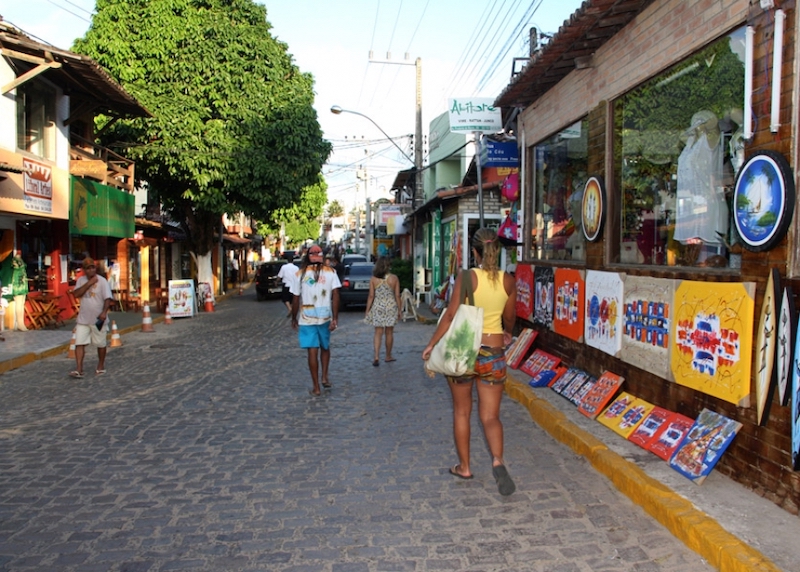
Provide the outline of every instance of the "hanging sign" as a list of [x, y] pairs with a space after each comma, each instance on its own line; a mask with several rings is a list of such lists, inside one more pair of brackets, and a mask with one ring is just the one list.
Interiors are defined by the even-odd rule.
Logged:
[[494, 107], [492, 98], [454, 98], [448, 100], [450, 129], [451, 132], [497, 132], [502, 130], [501, 108]]

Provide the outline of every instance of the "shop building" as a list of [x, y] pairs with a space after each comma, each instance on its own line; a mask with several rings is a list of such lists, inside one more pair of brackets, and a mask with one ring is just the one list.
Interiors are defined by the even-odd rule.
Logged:
[[[653, 404], [694, 419], [705, 407], [743, 425], [716, 468], [795, 514], [800, 507], [800, 481], [791, 437], [799, 402], [794, 394], [784, 406], [776, 394], [770, 406], [763, 403], [765, 355], [781, 351], [764, 342], [778, 333], [760, 320], [764, 300], [780, 299], [780, 291], [767, 290], [769, 273], [776, 268], [781, 283], [798, 291], [797, 221], [794, 215], [798, 144], [797, 10], [794, 2], [679, 0], [636, 1], [590, 0], [582, 5], [547, 44], [536, 51], [495, 101], [508, 114], [518, 112], [516, 133], [520, 148], [524, 218], [521, 262], [551, 272], [578, 271], [583, 278], [610, 277], [622, 286], [623, 297], [612, 313], [623, 344], [610, 347], [590, 343], [589, 329], [571, 337], [549, 323], [521, 315], [520, 324], [538, 329], [537, 346], [596, 376], [607, 370], [625, 377], [624, 390]], [[660, 296], [652, 291], [661, 287], [669, 312], [664, 323], [664, 351], [628, 351], [629, 295], [637, 287], [644, 298]], [[743, 293], [737, 303], [718, 292]], [[719, 350], [699, 351], [706, 341]], [[582, 315], [594, 318], [591, 308]]]

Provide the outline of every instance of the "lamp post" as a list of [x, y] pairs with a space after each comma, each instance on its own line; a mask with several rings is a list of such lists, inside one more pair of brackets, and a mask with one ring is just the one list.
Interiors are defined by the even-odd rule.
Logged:
[[406, 154], [400, 146], [372, 119], [368, 116], [362, 113], [356, 111], [344, 109], [339, 106], [335, 105], [330, 108], [331, 113], [338, 115], [342, 113], [348, 113], [360, 116], [371, 122], [400, 152], [409, 162], [414, 163], [414, 160]]

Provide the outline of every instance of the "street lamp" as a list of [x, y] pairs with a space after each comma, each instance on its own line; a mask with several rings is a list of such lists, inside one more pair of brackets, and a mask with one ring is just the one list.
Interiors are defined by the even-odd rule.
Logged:
[[360, 116], [368, 120], [393, 144], [408, 161], [414, 164], [414, 160], [407, 154], [402, 149], [375, 121], [365, 114], [355, 111], [344, 109], [339, 106], [335, 105], [330, 108], [331, 113], [338, 115], [342, 113], [348, 113]]

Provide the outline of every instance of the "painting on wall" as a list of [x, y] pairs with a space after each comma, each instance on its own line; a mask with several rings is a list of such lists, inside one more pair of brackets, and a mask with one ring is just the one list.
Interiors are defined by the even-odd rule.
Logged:
[[788, 404], [792, 373], [792, 364], [794, 357], [794, 347], [795, 343], [794, 336], [796, 326], [795, 309], [793, 298], [793, 293], [790, 286], [785, 286], [782, 293], [781, 308], [779, 313], [778, 334], [778, 346], [776, 358], [777, 362], [777, 386], [780, 405], [784, 406]]
[[754, 376], [755, 384], [757, 423], [763, 426], [766, 422], [774, 393], [775, 369], [775, 361], [778, 333], [777, 334], [778, 320], [777, 298], [780, 279], [778, 270], [773, 268], [770, 272], [763, 298], [758, 328], [756, 332], [756, 351]]
[[670, 361], [673, 378], [677, 383], [743, 407], [749, 407], [751, 360], [753, 341], [753, 327], [755, 283], [733, 283], [682, 281], [676, 287], [672, 311], [673, 319], [670, 325]]
[[516, 306], [516, 311], [517, 317], [528, 321], [532, 321], [533, 309], [533, 288], [534, 268], [531, 264], [518, 263], [515, 273], [515, 277], [517, 289]]
[[623, 327], [621, 360], [666, 379], [671, 379], [669, 356], [669, 326], [675, 286], [674, 280], [635, 276], [626, 276], [624, 285]]
[[618, 354], [621, 348], [622, 338], [622, 320], [621, 311], [623, 303], [623, 274], [589, 270], [586, 276], [584, 338], [586, 344], [614, 356]]
[[[794, 470], [800, 470], [800, 332], [795, 331], [795, 335], [794, 358], [792, 364], [791, 406], [792, 442], [792, 465]], [[800, 327], [800, 321], [797, 326]]]
[[537, 266], [534, 270], [534, 324], [540, 325], [552, 330], [553, 320], [554, 288], [554, 269], [550, 267]]
[[695, 422], [670, 459], [670, 466], [697, 484], [701, 484], [716, 464], [742, 426], [739, 422], [732, 420], [708, 409], [702, 409]]
[[555, 296], [554, 305], [553, 328], [556, 333], [575, 341], [582, 342], [584, 333], [584, 306], [585, 284], [583, 271], [561, 268], [556, 268], [554, 279]]

